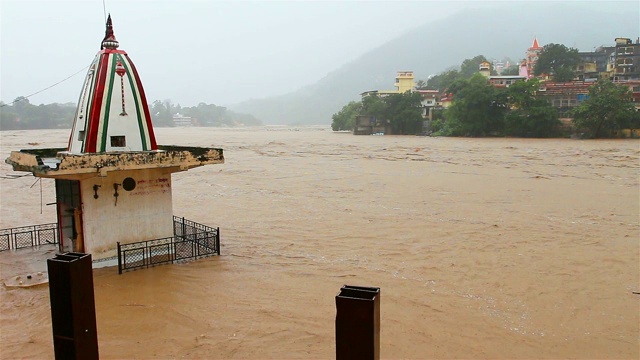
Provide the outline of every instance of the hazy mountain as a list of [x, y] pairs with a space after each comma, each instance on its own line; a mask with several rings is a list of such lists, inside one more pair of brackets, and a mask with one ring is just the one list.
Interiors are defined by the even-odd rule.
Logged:
[[[542, 46], [549, 43], [559, 43], [585, 51], [590, 51], [601, 45], [613, 46], [615, 37], [629, 37], [635, 41], [639, 34], [640, 14], [640, 3], [634, 2], [604, 3], [601, 10], [593, 6], [585, 7], [578, 3], [530, 2], [508, 3], [492, 9], [469, 9], [442, 20], [428, 23], [378, 47], [327, 75], [315, 84], [286, 95], [250, 100], [229, 107], [235, 111], [252, 114], [267, 124], [331, 124], [331, 115], [348, 102], [360, 98], [359, 94], [365, 91], [392, 89], [397, 70], [413, 70], [417, 79], [426, 80], [429, 75], [438, 73], [476, 55], [484, 55], [488, 58], [501, 58], [523, 59], [535, 35]], [[384, 31], [384, 24], [373, 24], [371, 31]]]

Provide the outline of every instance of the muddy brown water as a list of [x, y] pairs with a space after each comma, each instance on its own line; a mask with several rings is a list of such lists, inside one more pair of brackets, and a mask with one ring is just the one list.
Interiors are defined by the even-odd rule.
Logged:
[[[183, 264], [162, 266], [118, 275], [114, 267], [94, 269], [94, 277], [100, 354], [102, 359], [334, 358], [335, 295], [343, 284], [381, 287], [381, 358], [640, 358], [640, 295], [640, 239], [639, 210], [640, 142], [633, 140], [580, 141], [564, 139], [474, 139], [385, 136], [360, 136], [308, 128], [243, 129], [163, 128], [155, 130], [160, 144], [224, 147], [226, 163], [173, 174], [173, 213], [222, 230], [222, 255]], [[47, 285], [26, 289], [0, 288], [0, 359], [54, 357]], [[55, 222], [53, 181], [44, 179], [41, 184], [31, 176], [0, 180], [0, 228]], [[14, 149], [65, 146], [69, 130], [0, 132], [2, 160]], [[0, 253], [1, 278], [46, 268], [45, 259], [56, 253], [51, 247]], [[0, 175], [16, 174], [3, 162]]]

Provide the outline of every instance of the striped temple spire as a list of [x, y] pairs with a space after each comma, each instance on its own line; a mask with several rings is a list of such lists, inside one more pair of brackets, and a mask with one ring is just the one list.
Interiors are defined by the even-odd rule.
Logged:
[[539, 44], [537, 39], [538, 38], [534, 36], [534, 39], [532, 45], [528, 50], [537, 50], [542, 49]]
[[101, 49], [97, 54], [90, 66], [85, 79], [78, 103], [68, 147], [68, 151], [75, 154], [126, 151], [146, 151], [157, 150], [157, 146], [147, 102], [141, 80], [135, 67], [125, 51], [118, 50], [119, 44], [114, 35], [110, 14], [106, 24], [105, 36], [101, 43]]

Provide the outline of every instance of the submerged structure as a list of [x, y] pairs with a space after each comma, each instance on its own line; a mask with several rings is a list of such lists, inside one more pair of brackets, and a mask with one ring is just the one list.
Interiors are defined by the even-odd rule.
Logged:
[[224, 163], [223, 150], [218, 148], [167, 146], [157, 145], [147, 101], [140, 77], [133, 63], [126, 52], [120, 49], [114, 34], [110, 14], [101, 48], [89, 68], [81, 92], [67, 148], [32, 149], [13, 151], [6, 161], [16, 171], [31, 172], [34, 176], [55, 179], [58, 234], [61, 251], [91, 253], [94, 260], [113, 256], [118, 243], [125, 244], [147, 240], [172, 237], [175, 233], [172, 201], [171, 174], [204, 165]]

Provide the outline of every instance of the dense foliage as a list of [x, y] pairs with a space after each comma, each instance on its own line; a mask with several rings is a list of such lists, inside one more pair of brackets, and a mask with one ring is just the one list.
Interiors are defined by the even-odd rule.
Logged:
[[388, 120], [392, 128], [393, 134], [398, 134], [405, 135], [409, 134], [413, 135], [421, 132], [423, 119], [422, 116], [422, 106], [421, 104], [422, 98], [421, 94], [414, 92], [407, 92], [399, 94], [393, 94], [383, 99], [384, 104], [383, 119]]
[[64, 104], [42, 104], [38, 106], [31, 104], [27, 98], [19, 97], [11, 106], [0, 102], [0, 130], [29, 129], [64, 128], [70, 128], [72, 124], [76, 108], [74, 104], [70, 103]]
[[483, 75], [477, 73], [469, 79], [457, 81], [449, 87], [450, 91], [454, 96], [454, 102], [446, 111], [446, 120], [444, 124], [443, 135], [454, 136], [481, 136], [498, 135], [503, 126], [502, 120], [506, 104], [496, 101], [498, 91], [491, 85]]
[[[0, 130], [31, 129], [71, 128], [76, 109], [76, 105], [72, 103], [62, 104], [42, 104], [37, 106], [32, 104], [25, 97], [18, 97], [11, 105], [0, 103]], [[179, 113], [196, 119], [197, 123], [202, 126], [226, 126], [249, 125], [258, 125], [262, 123], [252, 115], [235, 113], [223, 107], [210, 104], [201, 103], [193, 107], [183, 107], [173, 104], [168, 101], [154, 101], [149, 107], [154, 126], [174, 126], [172, 118], [174, 114]]]
[[333, 114], [332, 119], [332, 130], [335, 131], [353, 130], [356, 121], [356, 117], [359, 115], [362, 108], [362, 103], [353, 101], [346, 105], [337, 113]]
[[572, 80], [576, 75], [575, 73], [576, 67], [580, 61], [580, 57], [576, 48], [568, 48], [564, 45], [551, 43], [544, 46], [538, 57], [536, 64], [533, 71], [535, 76], [539, 76], [543, 74], [548, 74], [553, 76], [554, 81], [559, 82], [567, 82]]
[[574, 125], [579, 132], [583, 132], [586, 137], [591, 138], [596, 138], [621, 136], [620, 130], [625, 129], [636, 129], [640, 128], [640, 113], [635, 110], [629, 89], [623, 85], [618, 85], [609, 81], [600, 81], [590, 88], [588, 98], [581, 103], [573, 112], [574, 119], [573, 120]]
[[443, 91], [451, 86], [455, 81], [467, 79], [477, 73], [479, 69], [479, 66], [482, 62], [487, 61], [486, 57], [482, 55], [478, 55], [470, 59], [465, 59], [460, 65], [459, 69], [452, 69], [431, 77], [422, 88], [433, 90], [439, 90]]
[[365, 96], [361, 102], [351, 102], [343, 107], [341, 110], [333, 115], [332, 129], [335, 131], [344, 130], [353, 130], [357, 116], [366, 116], [375, 118], [379, 123], [384, 122], [388, 123], [391, 127], [393, 134], [416, 134], [420, 132], [422, 128], [422, 98], [420, 94], [415, 92], [407, 92], [381, 97], [374, 95]]
[[444, 113], [444, 120], [435, 120], [432, 128], [438, 135], [453, 136], [506, 136], [529, 137], [546, 137], [557, 136], [560, 124], [556, 110], [544, 99], [536, 98], [535, 94], [540, 85], [538, 80], [516, 82], [506, 89], [497, 89], [488, 83], [483, 75], [477, 74], [467, 80], [460, 80], [451, 85], [450, 90], [454, 95], [454, 102]]
[[199, 126], [239, 126], [244, 125], [249, 126], [262, 124], [261, 122], [253, 116], [248, 114], [241, 114], [233, 112], [224, 107], [212, 104], [200, 103], [196, 106], [190, 107], [182, 107], [178, 104], [174, 104], [169, 100], [162, 101], [156, 100], [150, 105], [149, 109], [154, 122], [158, 126], [173, 126], [172, 116], [178, 113], [185, 116], [191, 117]]
[[508, 136], [525, 137], [551, 137], [559, 135], [560, 122], [557, 110], [545, 99], [536, 97], [536, 93], [540, 86], [540, 81], [536, 79], [532, 79], [528, 81], [518, 81], [509, 86], [504, 92], [506, 96], [507, 106], [507, 111], [505, 115], [503, 133]]

